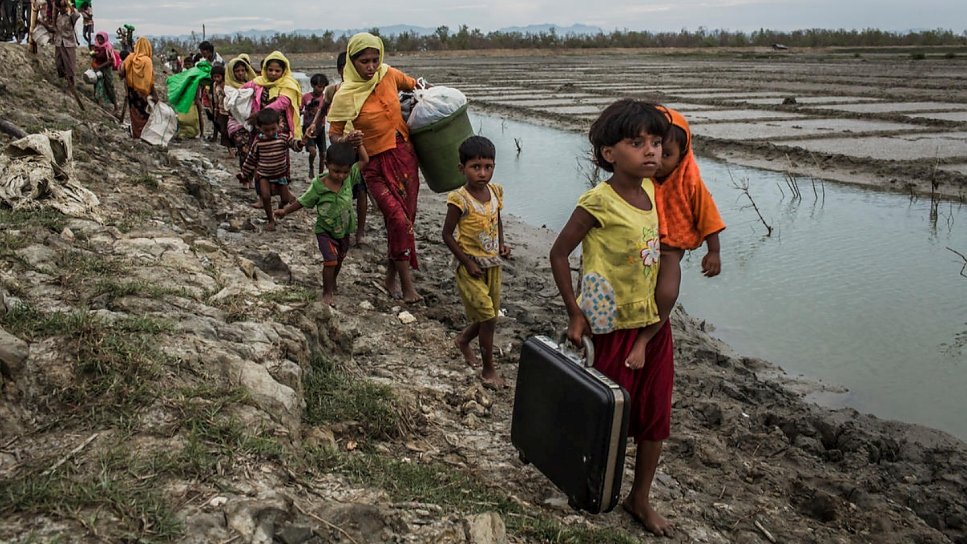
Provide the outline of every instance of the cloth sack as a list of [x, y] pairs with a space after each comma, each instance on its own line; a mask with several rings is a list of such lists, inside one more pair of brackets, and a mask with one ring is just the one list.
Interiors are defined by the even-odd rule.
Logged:
[[460, 91], [450, 87], [436, 86], [428, 89], [418, 89], [413, 93], [417, 103], [414, 105], [407, 121], [408, 126], [414, 130], [427, 126], [451, 115], [467, 103], [467, 97]]
[[176, 133], [178, 126], [178, 118], [176, 112], [167, 104], [160, 102], [153, 103], [149, 102], [148, 107], [149, 116], [141, 134], [141, 139], [153, 145], [160, 146], [166, 146]]
[[252, 112], [255, 90], [251, 88], [243, 88], [237, 89], [227, 86], [224, 88], [225, 94], [223, 105], [225, 108], [234, 119], [241, 124], [248, 130], [252, 128], [247, 121]]

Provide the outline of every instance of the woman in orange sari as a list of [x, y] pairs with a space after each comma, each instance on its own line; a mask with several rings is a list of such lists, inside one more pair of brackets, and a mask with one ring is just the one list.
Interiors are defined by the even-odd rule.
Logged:
[[[133, 51], [123, 62], [119, 74], [127, 89], [127, 102], [130, 115], [132, 137], [138, 139], [148, 119], [148, 98], [155, 102], [158, 100], [154, 86], [154, 80], [152, 54], [152, 48], [149, 41], [142, 37], [137, 40]], [[120, 117], [123, 119], [123, 109]]]

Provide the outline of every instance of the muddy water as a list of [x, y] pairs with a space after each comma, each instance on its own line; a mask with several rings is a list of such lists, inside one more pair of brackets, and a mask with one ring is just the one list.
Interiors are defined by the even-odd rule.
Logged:
[[[963, 262], [946, 246], [967, 254], [967, 206], [942, 202], [934, 222], [929, 201], [826, 183], [825, 198], [813, 196], [810, 179], [799, 180], [802, 201], [793, 200], [781, 174], [699, 159], [703, 175], [729, 227], [722, 235], [724, 272], [718, 278], [704, 279], [699, 272], [704, 249], [687, 255], [684, 265], [681, 302], [692, 315], [714, 323], [715, 333], [742, 354], [760, 357], [781, 365], [790, 375], [801, 375], [847, 391], [816, 398], [826, 404], [849, 406], [884, 417], [933, 426], [967, 438], [967, 293], [967, 278], [959, 276]], [[507, 211], [535, 224], [557, 229], [565, 223], [578, 196], [587, 188], [586, 177], [578, 167], [578, 157], [588, 156], [585, 136], [494, 117], [474, 115], [472, 126], [497, 144], [497, 179], [505, 185]], [[731, 179], [748, 179], [754, 200], [774, 230], [770, 238], [743, 194], [732, 185]], [[523, 149], [518, 157], [513, 138], [519, 138]]]

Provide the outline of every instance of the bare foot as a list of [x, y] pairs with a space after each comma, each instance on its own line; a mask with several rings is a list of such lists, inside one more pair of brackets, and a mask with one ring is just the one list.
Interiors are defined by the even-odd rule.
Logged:
[[470, 367], [475, 368], [479, 366], [480, 362], [473, 350], [471, 349], [470, 342], [464, 338], [463, 334], [461, 332], [454, 340], [454, 345], [456, 346], [463, 356], [465, 361]]
[[276, 230], [276, 224], [274, 221], [266, 224], [265, 230], [271, 232]]
[[331, 293], [328, 294], [324, 293], [320, 298], [321, 301], [325, 304], [331, 306], [333, 306], [333, 294]]
[[646, 360], [646, 349], [647, 343], [636, 341], [633, 345], [625, 361], [625, 367], [632, 369], [640, 369], [644, 367]]
[[493, 367], [485, 367], [482, 372], [481, 375], [484, 385], [490, 386], [494, 388], [503, 388], [507, 387], [506, 382]]
[[424, 298], [415, 291], [410, 292], [402, 294], [403, 300], [406, 304], [415, 304], [423, 302]]
[[263, 206], [261, 200], [251, 204], [250, 207], [256, 209], [262, 209]]
[[399, 284], [398, 279], [395, 274], [388, 275], [384, 280], [384, 287], [393, 299], [403, 299], [403, 294]]
[[360, 246], [368, 246], [369, 244], [367, 238], [363, 235], [359, 235], [357, 234], [355, 238], [355, 245]]
[[622, 503], [623, 508], [637, 521], [643, 525], [645, 529], [657, 536], [672, 536], [672, 523], [658, 513], [654, 509], [650, 504], [646, 503], [643, 508], [636, 508], [630, 496]]

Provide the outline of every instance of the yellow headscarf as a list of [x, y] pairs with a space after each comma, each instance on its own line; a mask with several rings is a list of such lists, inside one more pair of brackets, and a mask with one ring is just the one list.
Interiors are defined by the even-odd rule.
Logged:
[[[383, 62], [384, 54], [384, 46], [381, 38], [369, 33], [358, 33], [351, 37], [347, 45], [347, 63], [343, 71], [344, 80], [335, 95], [327, 116], [330, 121], [347, 121], [346, 130], [351, 130], [351, 123], [358, 115], [364, 103], [388, 71], [389, 66]], [[375, 75], [370, 80], [364, 80], [358, 73], [352, 61], [352, 57], [367, 48], [377, 49], [379, 53], [379, 59], [380, 65]]]
[[[269, 89], [269, 99], [274, 98], [280, 95], [287, 97], [290, 102], [290, 110], [293, 127], [290, 127], [295, 139], [302, 139], [302, 129], [299, 109], [301, 105], [302, 92], [300, 84], [292, 77], [291, 66], [286, 57], [280, 51], [274, 51], [263, 59], [262, 66], [262, 74], [253, 79], [256, 85]], [[274, 81], [269, 81], [266, 75], [266, 67], [271, 60], [280, 61], [284, 67], [284, 73]]]
[[149, 96], [153, 87], [153, 72], [152, 49], [150, 42], [146, 38], [140, 37], [135, 44], [133, 52], [124, 59], [123, 67], [125, 71], [125, 79], [127, 86], [133, 89], [143, 96]]
[[251, 65], [251, 60], [247, 54], [241, 54], [232, 59], [226, 64], [225, 79], [225, 83], [231, 87], [238, 89], [246, 82], [242, 82], [235, 79], [234, 74], [234, 66], [240, 62], [244, 63], [248, 77], [247, 81], [252, 81], [258, 76]]

